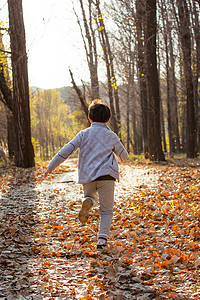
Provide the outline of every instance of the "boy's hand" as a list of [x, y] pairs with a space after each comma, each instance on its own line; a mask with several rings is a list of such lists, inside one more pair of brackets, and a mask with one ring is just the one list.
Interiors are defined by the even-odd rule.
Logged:
[[46, 178], [48, 174], [52, 173], [52, 171], [48, 169], [47, 169], [44, 175], [44, 178]]

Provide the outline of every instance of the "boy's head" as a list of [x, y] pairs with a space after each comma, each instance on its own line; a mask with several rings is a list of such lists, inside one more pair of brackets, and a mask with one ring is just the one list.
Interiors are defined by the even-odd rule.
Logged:
[[89, 118], [92, 122], [96, 122], [107, 123], [109, 120], [111, 116], [110, 108], [109, 108], [107, 104], [98, 99], [94, 99], [96, 100], [93, 100], [89, 107], [88, 113], [89, 117]]

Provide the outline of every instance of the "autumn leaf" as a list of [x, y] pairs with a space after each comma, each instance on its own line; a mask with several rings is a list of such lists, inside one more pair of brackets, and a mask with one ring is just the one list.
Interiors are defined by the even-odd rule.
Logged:
[[[200, 232], [199, 228], [200, 212], [199, 202], [200, 194], [200, 176], [197, 168], [187, 166], [183, 168], [177, 166], [152, 164], [148, 162], [143, 164], [128, 164], [120, 167], [121, 179], [116, 185], [115, 198], [115, 208], [107, 253], [97, 253], [96, 248], [96, 242], [99, 224], [99, 213], [97, 207], [90, 213], [90, 222], [84, 225], [79, 223], [78, 214], [82, 200], [82, 193], [79, 186], [75, 183], [58, 184], [57, 176], [61, 176], [62, 169], [44, 184], [37, 179], [44, 172], [45, 164], [38, 164], [32, 170], [23, 170], [15, 168], [8, 170], [0, 176], [0, 191], [6, 189], [1, 195], [1, 217], [3, 221], [0, 225], [0, 236], [2, 240], [0, 258], [2, 282], [0, 291], [5, 297], [9, 297], [9, 293], [14, 293], [15, 287], [24, 298], [28, 297], [30, 291], [32, 297], [72, 297], [79, 299], [115, 299], [115, 295], [123, 295], [125, 291], [130, 299], [135, 298], [138, 294], [142, 297], [148, 294], [153, 298], [160, 297], [175, 299], [178, 295], [185, 299], [198, 299], [199, 288], [196, 283], [199, 277], [200, 259]], [[67, 170], [75, 170], [72, 159], [66, 167]], [[24, 288], [28, 281], [30, 288]], [[191, 288], [185, 289], [185, 284]]]

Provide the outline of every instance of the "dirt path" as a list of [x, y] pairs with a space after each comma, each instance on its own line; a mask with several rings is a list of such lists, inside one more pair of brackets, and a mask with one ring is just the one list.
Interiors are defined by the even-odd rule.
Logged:
[[[86, 225], [81, 225], [78, 219], [78, 212], [80, 208], [83, 194], [81, 186], [76, 183], [77, 174], [76, 167], [76, 160], [70, 160], [52, 180], [38, 181], [31, 170], [24, 171], [17, 169], [9, 184], [9, 189], [1, 189], [1, 206], [0, 217], [2, 221], [0, 229], [0, 300], [36, 299], [81, 299], [85, 300], [94, 299], [136, 299], [140, 300], [157, 299], [170, 299], [164, 292], [168, 292], [167, 288], [161, 293], [163, 297], [158, 297], [158, 290], [151, 281], [156, 276], [148, 265], [141, 268], [142, 254], [144, 247], [148, 248], [148, 244], [145, 240], [146, 231], [145, 216], [141, 203], [143, 197], [150, 197], [158, 188], [158, 183], [160, 179], [160, 170], [149, 165], [124, 165], [120, 167], [121, 179], [116, 185], [115, 202], [116, 202], [108, 254], [100, 254], [96, 253], [96, 237], [98, 229], [99, 219], [98, 208], [94, 208], [91, 213], [91, 217]], [[170, 270], [162, 270], [167, 285]], [[154, 225], [150, 223], [151, 233], [151, 238], [155, 240]], [[152, 212], [156, 211], [156, 205], [148, 204]], [[181, 297], [172, 299], [194, 299]], [[141, 235], [145, 237], [144, 241], [140, 240]], [[159, 216], [155, 215], [159, 221]]]

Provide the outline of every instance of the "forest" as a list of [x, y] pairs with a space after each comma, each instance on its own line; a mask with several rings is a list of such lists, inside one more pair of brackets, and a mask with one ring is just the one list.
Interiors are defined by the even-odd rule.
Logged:
[[[82, 48], [86, 58], [91, 81], [85, 82], [82, 77], [82, 85], [77, 85], [75, 76], [69, 65], [69, 74], [72, 83], [72, 87], [62, 87], [69, 92], [64, 93], [58, 89], [44, 90], [28, 86], [28, 78], [25, 29], [24, 27], [22, 1], [9, 1], [8, 3], [9, 17], [9, 27], [1, 20], [0, 37], [0, 62], [1, 66], [0, 81], [0, 143], [7, 151], [10, 158], [15, 157], [15, 165], [25, 167], [34, 166], [34, 157], [49, 158], [65, 143], [71, 139], [80, 129], [88, 127], [87, 112], [88, 106], [93, 99], [100, 98], [109, 104], [112, 113], [112, 117], [109, 125], [113, 131], [117, 133], [129, 152], [137, 155], [141, 155], [153, 161], [161, 161], [165, 160], [166, 155], [172, 157], [177, 154], [184, 154], [189, 158], [196, 158], [199, 153], [200, 123], [199, 118], [199, 81], [200, 57], [199, 0], [167, 1], [141, 0], [135, 1], [123, 0], [106, 2], [98, 0], [79, 0], [74, 8], [75, 14], [82, 38]], [[103, 70], [105, 81], [100, 81], [99, 74]], [[9, 35], [10, 47], [3, 42]]]
[[[64, 1], [73, 6], [74, 26], [76, 25], [80, 35], [81, 52], [85, 59], [86, 68], [81, 65], [82, 56], [76, 56], [77, 70], [72, 63], [65, 71], [72, 84], [61, 87], [44, 88], [30, 84], [29, 61], [24, 13], [26, 4], [38, 1], [4, 0], [0, 4], [0, 12], [8, 8], [8, 22], [0, 19], [0, 247], [0, 300], [171, 300], [198, 300], [200, 293], [200, 160], [199, 156], [200, 138], [200, 33], [199, 22], [200, 0], [55, 0], [54, 5], [60, 5]], [[86, 223], [81, 223], [79, 216], [85, 200], [84, 187], [77, 182], [78, 155], [71, 156], [52, 172], [47, 173], [49, 161], [57, 151], [80, 131], [91, 125], [88, 119], [88, 109], [91, 102], [100, 98], [110, 106], [111, 116], [108, 126], [115, 132], [129, 154], [128, 161], [119, 164], [120, 180], [115, 182], [115, 189], [112, 220], [108, 242], [103, 249], [97, 249], [99, 240], [98, 233], [102, 218], [101, 206], [92, 206]], [[92, 184], [101, 183], [114, 183], [110, 180], [93, 181]], [[43, 48], [36, 58], [40, 61]], [[40, 5], [51, 2], [43, 0]], [[54, 35], [51, 44], [55, 44]], [[89, 75], [87, 80], [85, 68]]]

